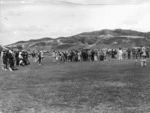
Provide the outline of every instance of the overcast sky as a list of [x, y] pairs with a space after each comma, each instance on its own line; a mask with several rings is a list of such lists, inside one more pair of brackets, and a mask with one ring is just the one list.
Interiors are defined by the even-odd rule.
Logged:
[[104, 29], [114, 29], [118, 28], [127, 29], [131, 29], [146, 32], [150, 31], [150, 0], [0, 0], [0, 44], [4, 44], [3, 45], [15, 42], [21, 40], [26, 40], [38, 38], [47, 37], [56, 38], [62, 36], [69, 36], [84, 32], [99, 30]]

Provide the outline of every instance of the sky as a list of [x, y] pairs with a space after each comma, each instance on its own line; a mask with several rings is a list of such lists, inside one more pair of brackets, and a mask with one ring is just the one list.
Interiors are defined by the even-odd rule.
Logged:
[[23, 40], [36, 39], [40, 38], [47, 37], [55, 38], [63, 36], [70, 36], [78, 34], [84, 32], [95, 31], [105, 29], [130, 29], [145, 32], [150, 32], [150, 0], [0, 0], [0, 44], [3, 45], [9, 44], [18, 41]]

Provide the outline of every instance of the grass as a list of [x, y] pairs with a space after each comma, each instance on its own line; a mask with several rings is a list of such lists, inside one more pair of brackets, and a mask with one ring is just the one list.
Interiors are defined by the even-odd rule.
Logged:
[[141, 68], [139, 64], [135, 67], [135, 62], [132, 60], [119, 61], [113, 60], [109, 62], [89, 62], [67, 63], [52, 63], [52, 59], [47, 57], [41, 66], [38, 65], [31, 60], [31, 65], [24, 67], [18, 67], [18, 70], [14, 72], [4, 71], [0, 70], [0, 112], [5, 113], [149, 113], [150, 111], [150, 61], [148, 61], [148, 66], [145, 68]]

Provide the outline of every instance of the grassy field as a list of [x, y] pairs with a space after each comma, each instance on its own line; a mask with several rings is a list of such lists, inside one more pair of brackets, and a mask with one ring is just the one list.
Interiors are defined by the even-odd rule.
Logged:
[[0, 113], [63, 113], [150, 113], [150, 61], [148, 61], [148, 66], [145, 68], [141, 68], [139, 64], [135, 67], [135, 62], [132, 60], [118, 61], [114, 60], [109, 62], [89, 62], [67, 63], [52, 63], [52, 59], [46, 57], [43, 64], [39, 66], [35, 63], [31, 61], [31, 65], [24, 67], [18, 67], [18, 70], [13, 72], [5, 71], [0, 70]]

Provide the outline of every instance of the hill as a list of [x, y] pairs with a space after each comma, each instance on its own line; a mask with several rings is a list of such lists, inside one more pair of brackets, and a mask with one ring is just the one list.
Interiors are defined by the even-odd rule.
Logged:
[[21, 46], [23, 49], [38, 50], [65, 50], [75, 49], [94, 48], [110, 48], [127, 47], [131, 47], [143, 45], [149, 46], [150, 44], [150, 32], [142, 32], [131, 30], [118, 29], [112, 30], [105, 29], [103, 30], [90, 32], [86, 32], [72, 36], [66, 37], [61, 37], [54, 39], [47, 37], [45, 37], [40, 39], [25, 41], [20, 41], [13, 44], [8, 45], [8, 46], [19, 47]]

